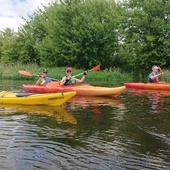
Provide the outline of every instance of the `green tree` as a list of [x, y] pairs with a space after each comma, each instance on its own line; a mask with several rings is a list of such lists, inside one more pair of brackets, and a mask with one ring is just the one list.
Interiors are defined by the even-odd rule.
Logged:
[[121, 42], [119, 50], [119, 54], [123, 57], [123, 61], [125, 64], [125, 69], [133, 71], [135, 74], [139, 75], [140, 73], [144, 76], [149, 70], [151, 70], [152, 65], [158, 65], [167, 67], [168, 62], [170, 55], [170, 16], [169, 12], [170, 6], [170, 1], [162, 0], [140, 0], [142, 1], [134, 0], [129, 0], [128, 2], [124, 2], [122, 6], [127, 11], [124, 21], [120, 24], [119, 31], [119, 35], [121, 38]]
[[1, 41], [0, 46], [1, 44], [1, 49], [0, 62], [4, 64], [10, 64], [15, 62], [13, 61], [17, 61], [18, 57], [18, 50], [16, 49], [17, 39], [16, 33], [11, 29], [10, 28], [6, 28], [5, 30], [1, 32]]
[[70, 1], [66, 0], [61, 0], [60, 4], [54, 3], [44, 12], [39, 10], [39, 16], [41, 12], [42, 19], [39, 20], [47, 32], [47, 35], [40, 41], [36, 45], [36, 49], [40, 52], [41, 63], [44, 65], [49, 65], [64, 66], [69, 65], [78, 67], [85, 68], [101, 63], [105, 67], [109, 67], [113, 65], [115, 59], [114, 52], [118, 45], [116, 39], [116, 29], [119, 19], [119, 15], [120, 7], [113, 1], [101, 0], [74, 0]]
[[34, 32], [36, 31], [35, 30], [32, 23], [35, 21], [33, 20], [28, 20], [25, 25], [24, 25], [19, 29], [17, 39], [18, 43], [17, 44], [17, 48], [19, 48], [19, 56], [18, 58], [19, 62], [23, 64], [32, 63], [40, 64], [40, 59], [39, 54], [35, 47], [36, 44], [39, 40], [39, 34]]

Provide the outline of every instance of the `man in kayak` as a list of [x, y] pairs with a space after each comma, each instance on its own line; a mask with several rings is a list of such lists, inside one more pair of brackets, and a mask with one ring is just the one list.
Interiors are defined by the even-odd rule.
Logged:
[[[158, 77], [162, 75], [163, 75], [163, 73], [160, 67], [157, 67], [155, 64], [152, 68], [152, 73], [149, 74], [148, 78], [150, 83], [159, 83], [159, 81]], [[158, 73], [158, 68], [160, 71], [160, 73]]]
[[40, 86], [45, 85], [51, 82], [51, 79], [47, 77], [47, 75], [48, 71], [45, 69], [44, 69], [41, 75], [38, 80], [37, 79], [36, 85], [42, 85]]
[[71, 67], [67, 67], [66, 70], [66, 76], [64, 76], [60, 82], [60, 84], [61, 86], [66, 85], [73, 85], [77, 83], [83, 83], [85, 79], [86, 73], [87, 73], [86, 70], [83, 74], [82, 78], [80, 79], [78, 79], [73, 76], [71, 76], [72, 72], [72, 68]]

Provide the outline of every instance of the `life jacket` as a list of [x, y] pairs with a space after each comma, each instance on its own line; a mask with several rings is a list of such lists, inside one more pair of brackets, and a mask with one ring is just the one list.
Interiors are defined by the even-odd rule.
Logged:
[[67, 78], [65, 83], [63, 84], [66, 85], [74, 85], [76, 82], [75, 78], [71, 76], [68, 77], [69, 76], [66, 76]]
[[151, 76], [155, 76], [153, 75], [155, 74], [151, 73], [149, 75], [149, 82], [152, 83], [158, 83], [159, 82], [158, 77], [157, 77], [153, 79], [151, 79]]
[[45, 78], [44, 78], [42, 82], [41, 81], [40, 85], [45, 85], [51, 82], [51, 79], [47, 77]]

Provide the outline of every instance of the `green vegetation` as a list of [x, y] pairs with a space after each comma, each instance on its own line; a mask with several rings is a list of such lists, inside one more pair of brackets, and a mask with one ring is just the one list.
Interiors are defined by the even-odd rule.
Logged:
[[[119, 69], [113, 68], [109, 68], [111, 69], [100, 70], [96, 72], [89, 72], [86, 77], [86, 82], [92, 84], [92, 85], [109, 86], [117, 86], [121, 85], [125, 82], [133, 82], [134, 80], [133, 75], [129, 73], [124, 72]], [[39, 76], [44, 68], [45, 67], [39, 67], [39, 66], [35, 64], [31, 64], [25, 65], [18, 64], [16, 65], [0, 65], [0, 80], [31, 80], [35, 81], [39, 78], [35, 76], [26, 76], [19, 73], [18, 71], [21, 70], [27, 71], [33, 74], [38, 74]], [[48, 68], [46, 67], [48, 71], [48, 76], [52, 78], [58, 79], [60, 80], [65, 74], [65, 68], [67, 67], [52, 67]], [[164, 75], [160, 77], [159, 76], [160, 81], [166, 81], [167, 83], [170, 82], [170, 70], [164, 70]], [[86, 70], [73, 68], [73, 75], [75, 75], [83, 72]], [[147, 82], [148, 77], [148, 73], [147, 73], [144, 78], [143, 82]], [[80, 76], [77, 78], [81, 78], [81, 74]]]
[[[123, 73], [128, 71], [128, 75], [132, 75], [137, 80], [145, 81], [148, 73], [153, 65], [158, 65], [168, 70], [170, 67], [170, 19], [169, 11], [170, 7], [170, 1], [164, 0], [149, 0], [145, 1], [131, 0], [118, 2], [113, 0], [61, 0], [57, 1], [52, 1], [49, 5], [35, 11], [33, 15], [29, 16], [29, 20], [23, 19], [27, 22], [16, 32], [8, 28], [0, 32], [0, 65], [13, 65], [12, 69], [15, 69], [17, 64], [23, 65], [23, 68], [38, 73], [42, 67], [50, 68], [50, 76], [61, 77], [61, 70], [63, 73], [66, 66], [70, 66], [75, 68], [75, 75], [80, 69], [85, 70], [101, 63], [101, 73], [103, 74], [106, 69], [115, 68], [113, 72], [106, 72], [103, 77], [109, 80], [113, 75], [115, 79], [124, 79], [129, 76], [122, 77]], [[4, 70], [0, 67], [1, 71], [0, 77], [8, 78], [8, 70]], [[20, 79], [16, 69], [10, 76]], [[89, 80], [91, 76], [99, 76], [96, 74], [89, 74]], [[35, 64], [39, 66], [36, 71]]]
[[[89, 72], [86, 77], [86, 81], [91, 84], [96, 85], [101, 85], [106, 86], [104, 85], [110, 86], [114, 84], [114, 85], [118, 85], [122, 84], [126, 81], [127, 82], [132, 81], [132, 75], [121, 72], [119, 69], [112, 69], [108, 70], [93, 72]], [[26, 76], [18, 73], [20, 72], [17, 71], [22, 70], [27, 71], [34, 74], [41, 74], [43, 69], [45, 68], [41, 67], [40, 67], [35, 64], [27, 65], [18, 65], [20, 64], [13, 66], [4, 66], [0, 65], [0, 79], [15, 80], [34, 80], [39, 79], [35, 76]], [[48, 76], [52, 78], [59, 79], [61, 79], [65, 74], [65, 67], [53, 67], [51, 68], [46, 68], [48, 71]], [[85, 71], [81, 69], [77, 69], [73, 68], [73, 75], [75, 75], [83, 72]], [[81, 78], [81, 75], [80, 77], [77, 78]]]

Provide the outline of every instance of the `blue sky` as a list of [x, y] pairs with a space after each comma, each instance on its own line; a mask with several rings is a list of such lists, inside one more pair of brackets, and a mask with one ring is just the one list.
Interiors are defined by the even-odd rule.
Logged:
[[49, 5], [47, 4], [51, 2], [51, 0], [0, 0], [0, 30], [2, 30], [6, 28], [7, 27], [9, 27], [15, 31], [17, 31], [18, 27], [23, 24], [24, 24], [23, 19], [22, 21], [21, 17], [27, 18], [28, 14], [30, 14], [36, 9], [39, 7], [41, 8], [43, 4], [44, 5]]

